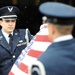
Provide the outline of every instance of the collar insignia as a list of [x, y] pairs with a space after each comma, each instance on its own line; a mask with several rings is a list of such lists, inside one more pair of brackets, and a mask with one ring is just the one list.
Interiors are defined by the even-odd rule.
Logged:
[[18, 35], [18, 33], [15, 33], [15, 35]]

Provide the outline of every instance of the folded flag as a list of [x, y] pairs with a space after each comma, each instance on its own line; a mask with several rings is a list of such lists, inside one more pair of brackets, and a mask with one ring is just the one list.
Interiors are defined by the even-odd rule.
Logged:
[[47, 24], [43, 24], [43, 26], [42, 24], [38, 33], [36, 33], [36, 34], [27, 46], [21, 53], [16, 61], [13, 66], [10, 72], [9, 71], [9, 75], [28, 75], [29, 73], [28, 72], [28, 68], [33, 62], [37, 60], [37, 59], [48, 47], [52, 42], [48, 37], [48, 33]]

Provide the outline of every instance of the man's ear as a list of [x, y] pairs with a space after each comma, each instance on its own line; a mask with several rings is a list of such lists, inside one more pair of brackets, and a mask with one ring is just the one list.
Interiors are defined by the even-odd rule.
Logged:
[[49, 34], [53, 35], [54, 33], [54, 25], [53, 24], [49, 24], [48, 27]]

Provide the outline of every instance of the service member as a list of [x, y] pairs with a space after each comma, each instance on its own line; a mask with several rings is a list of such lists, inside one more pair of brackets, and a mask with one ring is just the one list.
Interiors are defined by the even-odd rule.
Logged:
[[[27, 31], [24, 29], [15, 29], [17, 17], [19, 13], [19, 9], [17, 7], [13, 6], [4, 6], [6, 7], [2, 7], [0, 10], [0, 15], [2, 19], [1, 23], [0, 24], [2, 28], [1, 27], [0, 34], [0, 75], [8, 75], [8, 73], [10, 70], [15, 61], [21, 52], [26, 46], [28, 42], [28, 41], [32, 39], [32, 36], [29, 31]], [[12, 37], [9, 36], [10, 33]], [[26, 34], [26, 38], [25, 36]]]
[[[47, 21], [46, 21], [48, 25], [47, 24], [49, 34], [49, 38], [52, 39], [53, 42], [47, 49], [38, 59], [39, 61], [43, 63], [44, 66], [46, 71], [46, 75], [75, 75], [75, 40], [72, 35], [71, 33], [72, 33], [73, 28], [75, 20], [75, 8], [69, 5], [61, 3], [55, 2], [46, 2], [42, 4], [41, 4], [39, 8], [40, 12], [43, 14], [47, 17]], [[39, 70], [36, 69], [38, 69], [36, 66], [32, 68], [33, 69], [32, 72], [32, 75], [39, 75], [38, 72]], [[34, 72], [37, 70], [37, 74], [36, 72]], [[39, 68], [41, 67], [40, 65]], [[35, 71], [34, 71], [33, 71], [34, 70], [36, 70]], [[43, 73], [42, 75], [44, 75]]]

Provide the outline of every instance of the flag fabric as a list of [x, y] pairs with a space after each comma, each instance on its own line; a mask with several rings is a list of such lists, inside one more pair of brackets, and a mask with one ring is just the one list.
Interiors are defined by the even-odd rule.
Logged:
[[48, 31], [47, 24], [43, 24], [43, 26], [42, 24], [38, 33], [36, 33], [36, 35], [34, 37], [27, 46], [21, 53], [16, 61], [13, 66], [10, 72], [9, 71], [9, 75], [28, 75], [28, 66], [30, 66], [33, 62], [37, 60], [37, 59], [48, 47], [52, 42], [48, 37]]

